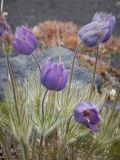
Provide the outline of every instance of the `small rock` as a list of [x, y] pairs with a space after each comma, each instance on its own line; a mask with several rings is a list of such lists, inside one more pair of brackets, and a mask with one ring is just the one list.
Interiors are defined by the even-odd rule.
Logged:
[[[38, 68], [36, 63], [32, 55], [28, 56], [25, 56], [20, 54], [16, 56], [10, 56], [11, 64], [12, 62], [14, 72], [17, 80], [24, 81], [24, 80], [29, 74], [35, 72], [33, 73], [39, 74], [38, 72]], [[90, 83], [92, 80], [92, 72], [91, 72], [87, 69], [81, 66], [80, 65], [76, 59], [75, 65], [73, 79], [76, 80], [80, 81], [83, 83]], [[44, 52], [39, 55], [38, 54], [38, 59], [42, 65], [46, 62], [47, 62], [49, 57], [51, 57], [54, 63], [58, 61], [59, 49], [57, 48], [48, 48], [50, 49], [45, 49], [42, 51]], [[7, 70], [6, 57], [4, 56], [2, 57], [0, 57], [0, 99], [3, 99], [3, 94], [5, 82], [7, 81]], [[61, 48], [62, 53], [61, 54], [62, 58], [62, 62], [63, 62], [66, 68], [70, 70], [71, 68], [73, 58], [74, 54], [73, 52], [67, 49], [63, 48]], [[97, 75], [96, 78], [97, 81], [100, 81], [100, 76]]]

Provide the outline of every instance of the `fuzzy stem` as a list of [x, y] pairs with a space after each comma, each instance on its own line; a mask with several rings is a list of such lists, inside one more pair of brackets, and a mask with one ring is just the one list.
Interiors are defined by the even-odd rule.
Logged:
[[37, 135], [37, 131], [34, 127], [33, 130], [33, 135], [32, 148], [32, 159], [36, 158], [33, 156], [35, 156], [35, 152], [36, 142]]
[[12, 68], [11, 62], [10, 62], [8, 54], [7, 55], [7, 59], [8, 71], [10, 75], [10, 78], [12, 86], [14, 99], [15, 107], [16, 112], [19, 123], [20, 123], [20, 117], [18, 109], [17, 101], [16, 88], [15, 80], [14, 75]]
[[8, 147], [7, 146], [6, 141], [3, 145], [5, 150], [5, 154], [6, 160], [10, 160], [11, 159]]
[[99, 53], [99, 43], [97, 47], [96, 57], [94, 69], [93, 76], [92, 83], [91, 87], [90, 92], [89, 100], [91, 100], [93, 90], [95, 82], [95, 78], [97, 66], [98, 57]]
[[44, 120], [44, 103], [46, 96], [48, 92], [48, 90], [46, 90], [42, 100], [42, 112], [43, 122]]
[[115, 109], [119, 98], [120, 96], [120, 88], [119, 88], [117, 93], [115, 101], [113, 105], [111, 114], [109, 118], [107, 128], [111, 122], [113, 117], [115, 113]]
[[24, 154], [24, 160], [29, 160], [28, 147], [26, 143], [24, 142], [22, 143]]
[[75, 62], [76, 56], [80, 47], [82, 43], [79, 43], [76, 47], [73, 59], [72, 64], [72, 68], [70, 74], [69, 84], [68, 93], [69, 93], [72, 81], [74, 69]]
[[57, 25], [57, 34], [58, 44], [59, 56], [59, 63], [63, 62], [62, 61], [62, 57], [61, 52], [62, 54], [61, 47], [61, 43], [60, 36], [59, 27]]
[[40, 147], [39, 150], [39, 160], [42, 160], [43, 158], [43, 135], [41, 135], [39, 147]]
[[37, 58], [34, 52], [33, 55], [33, 56], [38, 66], [40, 72], [41, 74], [41, 68], [40, 63]]
[[71, 115], [68, 120], [66, 128], [66, 135], [68, 132], [71, 120], [73, 116], [74, 115]]

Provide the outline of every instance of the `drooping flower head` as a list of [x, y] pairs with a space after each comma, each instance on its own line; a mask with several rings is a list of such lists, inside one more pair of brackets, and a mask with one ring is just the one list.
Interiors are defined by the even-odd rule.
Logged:
[[92, 22], [96, 22], [94, 21], [101, 23], [102, 26], [103, 24], [102, 30], [103, 28], [104, 33], [104, 37], [102, 39], [103, 44], [105, 42], [111, 37], [112, 33], [114, 30], [116, 23], [116, 19], [112, 14], [108, 14], [104, 12], [97, 12], [93, 17]]
[[101, 12], [100, 13], [96, 13], [93, 18], [92, 22], [82, 27], [79, 32], [79, 36], [83, 43], [88, 47], [94, 47], [98, 44], [102, 42], [102, 43], [106, 42], [110, 38], [115, 27], [116, 21], [115, 17], [110, 14], [105, 13]]
[[59, 91], [65, 88], [66, 84], [68, 79], [69, 71], [65, 69], [64, 68], [63, 64], [53, 63], [52, 62], [50, 58], [47, 63], [42, 67], [41, 76], [41, 83], [49, 90]]
[[24, 55], [28, 55], [32, 54], [37, 47], [37, 40], [35, 36], [33, 34], [31, 30], [23, 26], [21, 27], [17, 27], [15, 34], [15, 36], [12, 43], [15, 50], [20, 53]]
[[99, 113], [95, 105], [89, 102], [83, 102], [79, 104], [75, 107], [74, 113], [74, 117], [75, 121], [84, 125], [88, 128], [92, 130], [93, 132], [97, 132], [99, 131], [97, 127], [96, 126], [99, 122], [100, 120]]

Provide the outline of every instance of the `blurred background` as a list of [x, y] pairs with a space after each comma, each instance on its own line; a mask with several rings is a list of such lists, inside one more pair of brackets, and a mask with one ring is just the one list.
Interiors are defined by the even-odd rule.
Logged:
[[104, 11], [110, 13], [111, 13], [116, 16], [117, 20], [117, 24], [115, 32], [117, 36], [117, 32], [119, 35], [120, 27], [120, 0], [5, 0], [4, 3], [4, 11], [7, 11], [9, 14], [8, 18], [10, 25], [14, 28], [19, 25], [23, 24], [32, 27], [40, 22], [42, 22], [49, 19], [50, 20], [54, 20], [71, 21], [77, 24], [82, 25], [83, 25], [90, 22], [94, 13], [100, 11]]

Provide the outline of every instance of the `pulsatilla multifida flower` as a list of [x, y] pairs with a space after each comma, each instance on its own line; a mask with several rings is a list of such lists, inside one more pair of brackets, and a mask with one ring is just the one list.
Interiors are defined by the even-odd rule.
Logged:
[[110, 14], [105, 13], [101, 12], [100, 13], [96, 13], [93, 18], [92, 22], [82, 27], [79, 32], [79, 36], [83, 43], [88, 47], [95, 47], [97, 44], [106, 42], [110, 38], [115, 27], [116, 21], [115, 17]]
[[23, 26], [21, 27], [17, 27], [14, 38], [13, 37], [13, 41], [12, 43], [15, 50], [20, 53], [24, 55], [28, 55], [32, 54], [37, 47], [37, 40], [35, 36], [34, 35], [31, 30]]
[[93, 132], [97, 132], [99, 131], [97, 127], [96, 126], [99, 122], [100, 120], [99, 113], [95, 105], [89, 102], [82, 102], [76, 106], [74, 112], [74, 117], [75, 121], [84, 125], [88, 128], [92, 130]]
[[111, 37], [112, 33], [114, 30], [116, 24], [116, 20], [115, 16], [111, 15], [113, 14], [108, 14], [104, 12], [97, 12], [94, 16], [92, 20], [92, 22], [96, 22], [95, 21], [100, 23], [104, 23], [103, 24], [104, 27], [102, 28], [104, 31], [104, 37], [102, 39], [103, 44], [105, 42]]
[[43, 65], [45, 66], [42, 67], [41, 76], [41, 83], [49, 90], [59, 91], [65, 88], [66, 84], [68, 79], [69, 71], [65, 69], [64, 68], [63, 64], [53, 63], [52, 62], [50, 58], [47, 63]]

